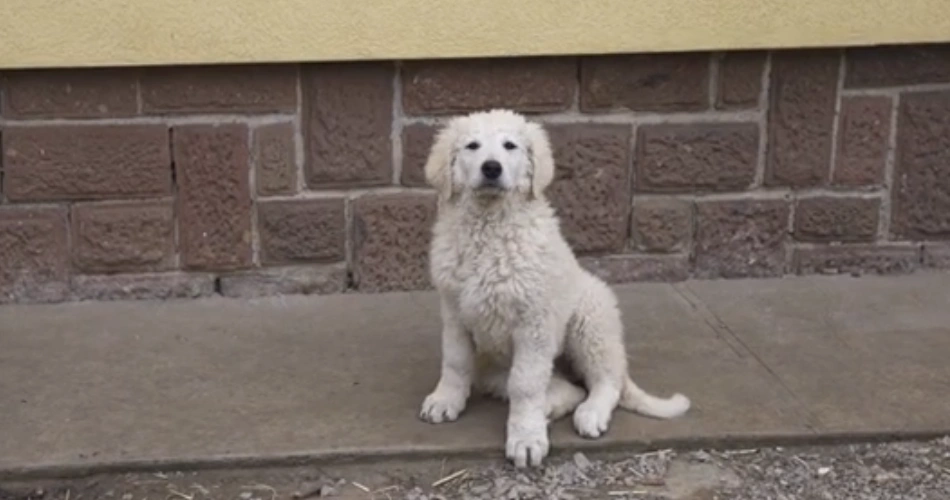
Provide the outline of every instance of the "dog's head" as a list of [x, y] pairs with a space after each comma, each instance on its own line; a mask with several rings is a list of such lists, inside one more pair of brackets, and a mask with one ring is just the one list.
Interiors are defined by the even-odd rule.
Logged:
[[523, 196], [532, 199], [541, 197], [545, 188], [551, 183], [554, 175], [554, 163], [548, 137], [541, 125], [528, 121], [521, 115], [508, 110], [490, 110], [453, 118], [437, 134], [425, 166], [425, 176], [429, 184], [435, 188], [443, 199], [449, 201], [465, 193], [481, 197]]

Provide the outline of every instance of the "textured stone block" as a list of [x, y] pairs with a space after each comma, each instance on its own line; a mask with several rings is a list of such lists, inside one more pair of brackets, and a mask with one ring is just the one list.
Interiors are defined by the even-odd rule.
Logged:
[[257, 269], [226, 274], [220, 278], [220, 293], [226, 297], [239, 298], [248, 298], [279, 295], [323, 295], [341, 293], [347, 290], [348, 276], [346, 264], [332, 264], [327, 265], [284, 267]]
[[115, 300], [154, 300], [191, 299], [214, 296], [215, 292], [215, 278], [212, 274], [196, 273], [169, 272], [163, 273], [98, 275], [80, 275], [73, 277], [71, 299], [78, 300], [106, 301]]
[[833, 180], [835, 184], [849, 186], [883, 185], [889, 138], [891, 128], [892, 98], [884, 96], [854, 96], [842, 97], [838, 132], [836, 161]]
[[165, 270], [173, 267], [175, 257], [173, 204], [169, 201], [130, 202], [99, 204], [76, 204], [72, 210], [72, 242], [73, 262], [76, 268], [84, 272], [103, 272]]
[[259, 127], [253, 130], [252, 154], [255, 171], [255, 181], [257, 193], [262, 196], [285, 195], [296, 192], [297, 186], [297, 168], [295, 138], [295, 131], [292, 123], [278, 123]]
[[345, 200], [341, 198], [329, 199], [261, 202], [258, 206], [258, 217], [261, 257], [262, 262], [268, 264], [303, 262], [339, 261], [345, 259]]
[[686, 280], [689, 276], [689, 257], [684, 254], [662, 255], [649, 255], [633, 254], [631, 255], [616, 255], [601, 257], [585, 257], [580, 259], [580, 264], [586, 269], [610, 284], [657, 281], [664, 282], [674, 282]]
[[576, 59], [569, 57], [507, 58], [410, 61], [405, 63], [402, 70], [402, 108], [408, 115], [434, 115], [455, 114], [500, 107], [513, 109], [522, 112], [551, 112], [567, 109], [573, 102], [576, 86]]
[[768, 122], [769, 135], [765, 182], [769, 186], [809, 187], [823, 185], [827, 180], [830, 170], [830, 160], [840, 56], [836, 51], [817, 50], [813, 51], [784, 51], [773, 54], [770, 97], [771, 101]]
[[307, 67], [303, 75], [304, 115], [304, 137], [306, 153], [305, 175], [308, 186], [312, 188], [347, 185], [360, 186], [392, 184], [392, 147], [391, 132], [393, 116], [393, 86], [394, 70], [391, 64], [371, 62], [314, 65]]
[[5, 206], [0, 208], [0, 303], [17, 302], [53, 302], [65, 299], [69, 272], [68, 257], [67, 213], [65, 208], [25, 208]]
[[856, 245], [826, 246], [810, 248], [796, 248], [793, 254], [792, 265], [795, 273], [803, 275], [808, 274], [896, 274], [912, 272], [920, 267], [920, 252], [918, 247], [898, 245], [879, 245], [860, 244]]
[[934, 44], [932, 45], [906, 45], [858, 48], [848, 50], [846, 54], [846, 77], [844, 83], [845, 88], [885, 87], [922, 84], [945, 83], [950, 81], [950, 44]]
[[880, 199], [853, 197], [838, 197], [822, 196], [802, 199], [798, 201], [795, 213], [794, 230], [795, 238], [801, 241], [823, 242], [834, 241], [848, 242], [873, 240], [877, 233], [880, 205]]
[[50, 70], [24, 70], [7, 72], [3, 78], [2, 107], [2, 116], [14, 119], [63, 118], [77, 119], [123, 117], [135, 115], [138, 110], [138, 98], [137, 71], [129, 69], [54, 69]]
[[636, 187], [638, 191], [653, 192], [732, 191], [746, 189], [753, 183], [758, 159], [759, 138], [758, 125], [749, 123], [712, 124], [706, 123], [681, 125], [649, 125], [640, 127], [638, 131], [636, 171]]
[[586, 57], [581, 60], [581, 75], [580, 108], [586, 112], [598, 112], [616, 110], [653, 111], [661, 112], [678, 111], [693, 111], [705, 109], [709, 106], [709, 53], [681, 53], [677, 54], [656, 54], [610, 55]]
[[430, 152], [437, 129], [433, 126], [421, 124], [415, 124], [404, 127], [402, 137], [402, 160], [401, 183], [406, 186], [419, 187], [428, 187], [424, 174], [424, 166]]
[[696, 221], [694, 274], [702, 278], [774, 277], [784, 274], [786, 256], [785, 247], [788, 232], [789, 204], [783, 200], [750, 200], [737, 200], [701, 202], [697, 204]]
[[557, 211], [565, 237], [574, 250], [579, 253], [600, 252], [614, 252], [622, 250], [628, 237], [630, 206], [630, 149], [631, 131], [629, 126], [617, 125], [561, 125], [548, 127], [556, 164], [556, 177], [546, 192]]
[[950, 244], [940, 244], [928, 243], [923, 246], [922, 253], [922, 263], [924, 267], [945, 269], [950, 268]]
[[154, 197], [171, 194], [172, 176], [167, 127], [160, 125], [50, 125], [38, 127], [7, 127], [3, 134], [4, 195], [12, 201], [37, 201]]
[[742, 52], [729, 52], [722, 55], [719, 60], [718, 82], [716, 100], [716, 108], [721, 109], [745, 109], [758, 107], [762, 88], [762, 79], [766, 61], [768, 55], [766, 51], [744, 51]]
[[228, 269], [244, 267], [251, 263], [251, 202], [249, 188], [248, 130], [245, 125], [230, 124], [217, 126], [196, 125], [179, 127], [174, 130], [174, 153], [178, 184], [179, 235], [183, 268], [191, 269]]
[[950, 239], [950, 92], [928, 92], [902, 95], [898, 120], [898, 132], [893, 191], [892, 232], [901, 239]]
[[435, 220], [436, 200], [434, 195], [404, 194], [387, 195], [369, 195], [358, 198], [354, 203], [354, 279], [357, 289], [363, 292], [376, 292], [425, 289], [431, 286], [428, 263], [428, 255], [432, 226]]
[[285, 112], [295, 112], [297, 105], [297, 69], [295, 65], [278, 64], [274, 65], [233, 65], [156, 67], [143, 70], [141, 84], [143, 112], [147, 113], [168, 114], [191, 113], [224, 113], [243, 114]]
[[692, 230], [692, 207], [689, 202], [673, 199], [634, 200], [631, 231], [634, 244], [638, 250], [649, 252], [674, 252], [688, 249]]

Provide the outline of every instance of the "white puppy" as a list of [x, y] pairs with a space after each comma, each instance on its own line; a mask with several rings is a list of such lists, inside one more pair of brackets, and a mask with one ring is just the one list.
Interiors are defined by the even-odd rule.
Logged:
[[[422, 403], [421, 418], [433, 423], [455, 420], [464, 409], [472, 388], [509, 400], [506, 454], [517, 466], [539, 465], [549, 452], [548, 422], [574, 411], [574, 427], [582, 437], [597, 438], [607, 430], [615, 406], [658, 418], [672, 418], [687, 412], [691, 402], [679, 393], [666, 400], [649, 394], [638, 387], [628, 375], [622, 323], [615, 295], [605, 283], [582, 268], [560, 232], [559, 221], [543, 193], [554, 177], [554, 162], [547, 134], [542, 127], [508, 110], [492, 110], [454, 118], [437, 135], [425, 167], [426, 180], [439, 192], [438, 212], [430, 252], [431, 277], [441, 297], [442, 337], [441, 377], [435, 389]], [[564, 359], [588, 391], [570, 382], [554, 365]]]

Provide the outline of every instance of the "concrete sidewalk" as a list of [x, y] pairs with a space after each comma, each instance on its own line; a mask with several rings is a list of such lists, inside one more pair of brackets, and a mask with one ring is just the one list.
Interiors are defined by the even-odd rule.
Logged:
[[[458, 423], [431, 426], [416, 419], [419, 405], [438, 379], [439, 325], [436, 295], [429, 293], [276, 298], [248, 301], [217, 299], [183, 302], [87, 303], [0, 307], [0, 473], [156, 465], [208, 464], [222, 460], [243, 463], [373, 454], [488, 452], [501, 456], [506, 407], [492, 400], [474, 400]], [[645, 388], [663, 394], [681, 390], [695, 402], [687, 417], [666, 423], [618, 411], [607, 437], [589, 442], [575, 436], [568, 418], [553, 425], [554, 452], [570, 447], [658, 446], [858, 435], [935, 434], [950, 430], [950, 274], [921, 274], [897, 277], [822, 277], [617, 286], [628, 329], [634, 376]]]

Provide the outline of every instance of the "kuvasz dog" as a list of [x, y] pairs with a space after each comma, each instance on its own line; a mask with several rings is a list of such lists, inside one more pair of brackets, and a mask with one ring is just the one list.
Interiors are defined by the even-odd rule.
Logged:
[[[441, 376], [434, 390], [423, 401], [420, 416], [431, 424], [457, 420], [473, 389], [509, 401], [505, 455], [519, 467], [540, 465], [549, 452], [548, 422], [573, 412], [574, 427], [581, 436], [595, 439], [607, 431], [614, 408], [619, 407], [657, 418], [675, 418], [690, 408], [690, 399], [678, 393], [666, 399], [646, 393], [629, 378], [622, 323], [615, 295], [607, 284], [581, 267], [561, 233], [558, 219], [544, 194], [556, 171], [547, 133], [543, 127], [510, 110], [490, 110], [454, 117], [436, 136], [424, 169], [426, 179], [438, 192], [438, 210], [430, 251], [430, 272], [441, 301], [442, 345]], [[572, 373], [585, 388], [571, 382]]]

